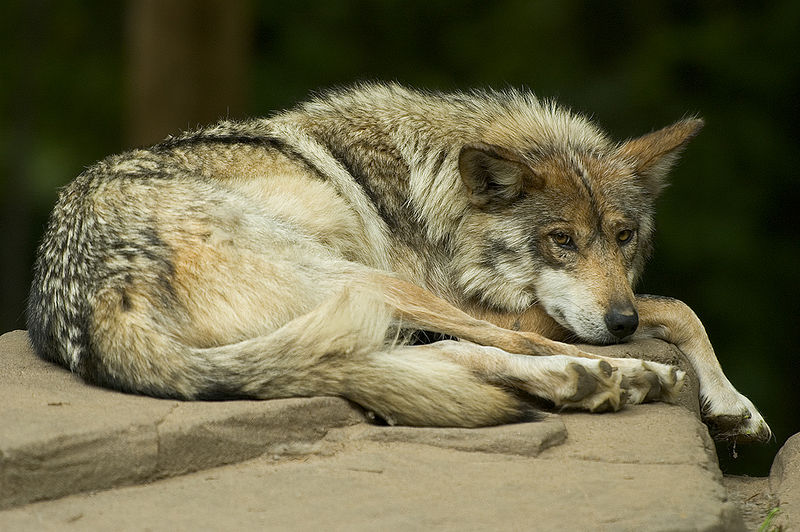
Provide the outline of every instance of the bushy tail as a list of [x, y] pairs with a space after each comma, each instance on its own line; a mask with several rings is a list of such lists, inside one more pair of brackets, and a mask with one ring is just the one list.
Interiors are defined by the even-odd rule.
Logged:
[[190, 399], [214, 399], [234, 396], [262, 398], [338, 395], [349, 399], [393, 424], [425, 426], [483, 426], [531, 419], [534, 414], [530, 407], [508, 391], [481, 381], [468, 369], [439, 354], [435, 346], [401, 346], [393, 341], [392, 315], [381, 294], [365, 289], [349, 289], [268, 335], [218, 347], [194, 348], [172, 344], [173, 356], [161, 358], [168, 368], [159, 367], [149, 375], [139, 373], [143, 363], [135, 361], [113, 373], [135, 375], [139, 380], [124, 388], [155, 395], [178, 396]]

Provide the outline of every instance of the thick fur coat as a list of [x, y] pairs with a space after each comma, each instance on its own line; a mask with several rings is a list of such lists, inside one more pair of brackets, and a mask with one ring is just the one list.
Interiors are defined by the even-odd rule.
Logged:
[[[673, 368], [631, 359], [603, 359], [583, 353], [563, 340], [609, 343], [640, 334], [675, 342], [698, 368], [706, 415], [722, 436], [763, 440], [770, 432], [757, 410], [724, 377], [700, 322], [686, 305], [671, 299], [634, 296], [633, 287], [650, 252], [655, 200], [678, 153], [700, 129], [702, 121], [691, 118], [636, 139], [615, 143], [588, 120], [521, 90], [441, 94], [410, 90], [397, 85], [368, 84], [326, 94], [271, 118], [219, 124], [170, 138], [155, 146], [109, 157], [88, 169], [62, 191], [37, 256], [29, 306], [29, 330], [38, 354], [74, 370], [90, 382], [130, 392], [188, 399], [343, 395], [395, 424], [474, 426], [528, 419], [533, 411], [524, 397], [531, 394], [556, 404], [593, 410], [618, 409], [622, 404], [673, 397], [684, 376]], [[433, 331], [461, 339], [412, 346], [403, 342], [413, 330]]]

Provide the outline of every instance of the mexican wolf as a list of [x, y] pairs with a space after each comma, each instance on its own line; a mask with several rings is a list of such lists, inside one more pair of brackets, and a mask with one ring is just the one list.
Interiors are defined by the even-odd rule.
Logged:
[[[85, 171], [62, 191], [38, 253], [29, 303], [28, 323], [33, 344], [40, 356], [68, 367], [89, 382], [128, 392], [183, 399], [265, 398], [342, 395], [393, 424], [475, 427], [535, 418], [529, 395], [556, 405], [598, 411], [619, 409], [623, 404], [674, 398], [685, 376], [673, 367], [634, 359], [613, 359], [587, 354], [565, 340], [605, 344], [630, 338], [655, 337], [674, 343], [685, 353], [700, 377], [704, 416], [720, 437], [764, 441], [771, 432], [753, 405], [725, 378], [700, 321], [685, 304], [672, 299], [633, 295], [633, 287], [651, 250], [654, 202], [679, 151], [702, 127], [701, 119], [687, 119], [630, 141], [614, 143], [586, 119], [520, 90], [442, 94], [413, 91], [394, 84], [366, 84], [325, 94], [293, 110], [264, 119], [220, 124], [169, 138], [155, 146], [109, 157]], [[409, 331], [431, 331], [451, 338], [423, 345], [411, 345]]]

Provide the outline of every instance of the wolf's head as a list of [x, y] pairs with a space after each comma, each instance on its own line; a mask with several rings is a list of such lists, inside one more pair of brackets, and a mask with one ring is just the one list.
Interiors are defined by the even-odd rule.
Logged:
[[459, 171], [471, 205], [464, 227], [471, 236], [470, 269], [462, 270], [461, 281], [468, 295], [481, 299], [484, 304], [516, 313], [538, 302], [555, 320], [586, 342], [607, 343], [627, 337], [637, 329], [638, 319], [633, 287], [651, 250], [654, 201], [664, 185], [665, 176], [686, 143], [703, 127], [701, 119], [688, 119], [635, 139], [618, 144], [587, 141], [579, 135], [522, 147], [483, 142], [466, 144], [459, 153]]

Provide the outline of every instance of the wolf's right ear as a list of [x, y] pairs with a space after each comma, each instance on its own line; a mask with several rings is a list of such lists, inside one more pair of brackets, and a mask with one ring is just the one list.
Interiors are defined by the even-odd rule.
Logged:
[[477, 207], [483, 208], [491, 204], [507, 204], [520, 196], [527, 186], [535, 184], [540, 181], [526, 163], [512, 151], [495, 145], [479, 142], [464, 145], [460, 150], [458, 164], [461, 178], [467, 190], [471, 203]]
[[643, 181], [645, 186], [652, 195], [656, 196], [665, 185], [666, 175], [676, 161], [685, 145], [703, 128], [704, 121], [698, 118], [684, 119], [669, 126], [634, 139], [629, 140], [620, 145], [619, 150], [622, 155], [632, 161], [636, 173]]

